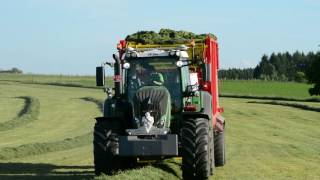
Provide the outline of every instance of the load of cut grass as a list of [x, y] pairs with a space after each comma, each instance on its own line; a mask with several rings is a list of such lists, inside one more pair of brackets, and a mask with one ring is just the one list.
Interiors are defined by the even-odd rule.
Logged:
[[126, 41], [133, 41], [137, 43], [146, 44], [175, 44], [186, 43], [190, 42], [191, 39], [193, 39], [197, 42], [202, 42], [208, 35], [215, 39], [216, 39], [216, 36], [210, 33], [208, 34], [196, 34], [192, 32], [184, 31], [177, 31], [169, 29], [160, 29], [159, 33], [152, 31], [139, 31], [126, 37]]
[[25, 102], [24, 108], [17, 114], [17, 117], [16, 117], [11, 120], [1, 123], [0, 124], [0, 131], [4, 131], [13, 129], [17, 127], [22, 126], [31, 122], [37, 119], [38, 119], [38, 117], [40, 109], [40, 103], [38, 99], [34, 97], [26, 96], [22, 96], [17, 98], [23, 99]]

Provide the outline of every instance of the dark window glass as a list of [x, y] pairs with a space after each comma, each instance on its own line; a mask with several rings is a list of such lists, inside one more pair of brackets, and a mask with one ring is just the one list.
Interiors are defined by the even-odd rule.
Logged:
[[176, 59], [172, 58], [143, 58], [139, 59], [135, 59], [130, 61], [130, 67], [127, 72], [127, 93], [131, 101], [135, 93], [138, 89], [144, 86], [165, 86], [168, 90], [170, 92], [172, 104], [172, 111], [176, 112], [181, 110], [182, 103], [181, 86], [181, 82], [180, 72], [176, 64]]

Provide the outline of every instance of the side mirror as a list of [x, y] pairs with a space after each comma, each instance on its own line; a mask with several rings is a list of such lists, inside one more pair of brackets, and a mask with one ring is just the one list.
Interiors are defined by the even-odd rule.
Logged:
[[105, 73], [104, 66], [98, 66], [100, 67], [96, 67], [96, 86], [104, 86], [105, 84]]

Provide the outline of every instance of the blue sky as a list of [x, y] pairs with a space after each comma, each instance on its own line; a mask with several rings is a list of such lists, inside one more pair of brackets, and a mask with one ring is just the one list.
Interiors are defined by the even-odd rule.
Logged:
[[169, 28], [177, 30], [185, 30], [197, 33], [213, 33], [217, 35], [220, 43], [220, 60], [221, 68], [242, 67], [254, 67], [260, 60], [261, 56], [265, 53], [291, 51], [297, 50], [307, 52], [320, 50], [320, 0], [275, 0], [263, 1], [249, 0], [233, 1], [229, 0], [221, 1], [208, 0], [204, 1], [141, 0], [130, 1], [126, 0], [117, 1], [113, 0], [0, 0], [0, 69], [5, 69], [16, 67], [31, 73], [87, 75], [95, 74], [95, 66], [106, 60], [112, 60], [111, 56], [115, 51], [118, 40], [125, 38], [127, 34], [133, 33], [139, 30], [152, 30], [157, 31], [161, 28]]

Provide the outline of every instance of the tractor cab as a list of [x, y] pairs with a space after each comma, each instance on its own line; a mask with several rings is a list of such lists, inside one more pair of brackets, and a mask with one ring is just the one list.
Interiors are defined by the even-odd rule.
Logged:
[[[187, 46], [181, 46], [174, 48], [137, 48], [128, 47], [125, 52], [122, 59], [123, 63], [124, 93], [133, 110], [133, 123], [136, 130], [130, 129], [126, 131], [130, 134], [142, 134], [147, 132], [149, 134], [157, 134], [162, 131], [165, 134], [171, 131], [170, 126], [173, 115], [183, 111], [183, 93], [189, 83], [188, 66], [183, 66], [183, 61], [188, 61], [188, 53], [186, 52]], [[147, 120], [152, 118], [152, 123]]]
[[175, 49], [169, 50], [148, 50], [140, 52], [132, 48], [126, 51], [123, 67], [125, 76], [125, 80], [124, 85], [125, 93], [129, 101], [133, 100], [137, 90], [143, 87], [150, 86], [161, 86], [167, 89], [170, 95], [171, 99], [171, 108], [170, 108], [173, 113], [182, 111], [182, 105], [183, 91], [189, 83], [188, 66], [181, 67], [182, 62], [188, 59], [188, 54], [184, 51], [179, 50]]

